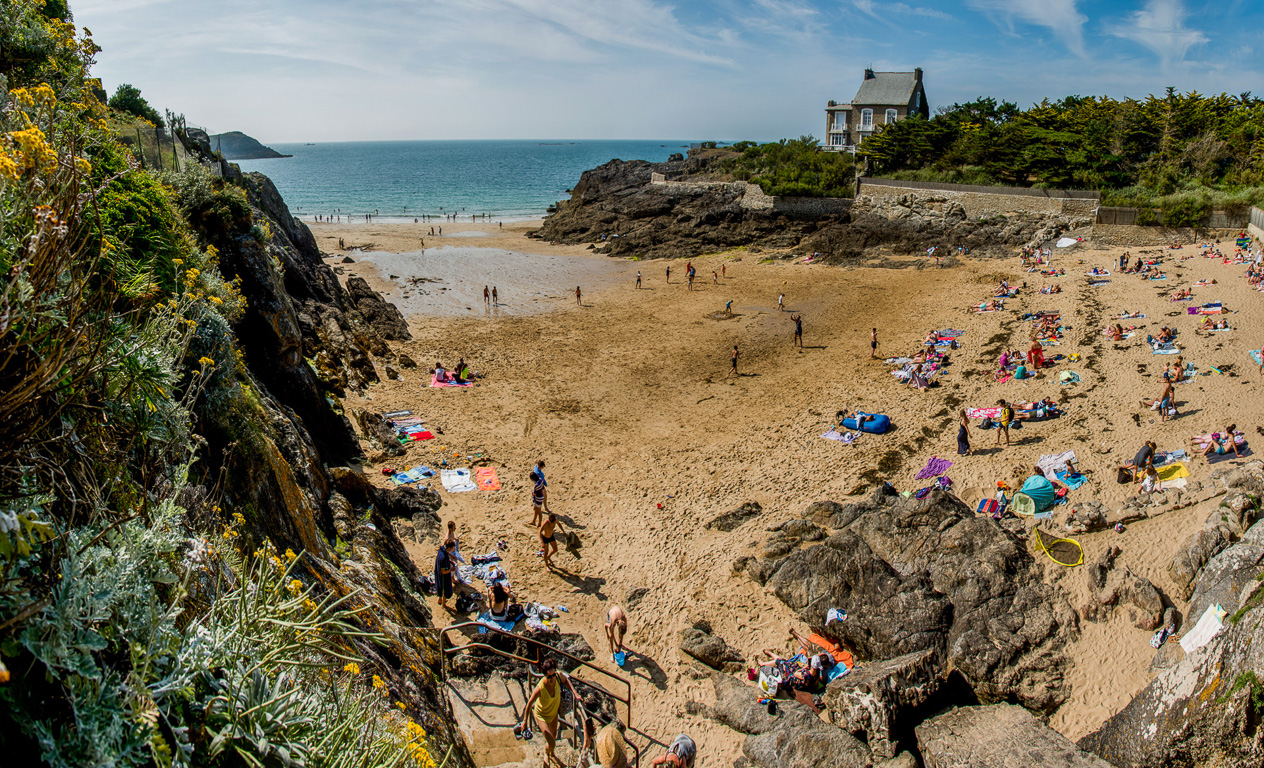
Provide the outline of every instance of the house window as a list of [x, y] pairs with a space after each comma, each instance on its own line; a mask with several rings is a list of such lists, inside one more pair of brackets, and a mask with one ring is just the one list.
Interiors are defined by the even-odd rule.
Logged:
[[897, 110], [893, 109], [888, 109], [885, 113], [885, 123], [888, 124], [894, 123], [898, 119], [897, 114]]
[[830, 146], [842, 146], [844, 142], [844, 134], [838, 133], [831, 133], [829, 139], [830, 137]]
[[847, 127], [846, 122], [846, 114], [841, 112], [837, 113], [834, 113], [834, 117], [833, 130], [838, 131], [845, 131]]
[[873, 124], [873, 111], [870, 109], [863, 109], [861, 115], [861, 128], [864, 129], [872, 128]]

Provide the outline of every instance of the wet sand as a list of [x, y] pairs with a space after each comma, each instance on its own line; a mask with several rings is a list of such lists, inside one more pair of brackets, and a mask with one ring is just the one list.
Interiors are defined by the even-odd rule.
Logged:
[[[612, 262], [579, 246], [553, 246], [497, 231], [477, 245], [558, 258], [558, 296], [537, 294], [533, 313], [454, 312], [446, 298], [406, 305], [415, 339], [397, 347], [421, 362], [467, 360], [486, 376], [475, 389], [431, 389], [428, 375], [416, 369], [345, 400], [347, 408], [411, 409], [444, 430], [440, 440], [412, 445], [398, 468], [484, 453], [499, 471], [503, 491], [444, 494], [442, 517], [457, 520], [467, 554], [488, 551], [500, 537], [510, 540], [505, 563], [519, 597], [571, 608], [560, 620], [565, 631], [581, 631], [609, 667], [602, 627], [605, 606], [642, 587], [648, 591], [629, 612], [637, 728], [664, 740], [688, 731], [702, 746], [700, 767], [732, 765], [743, 736], [685, 709], [687, 701], [711, 702], [711, 686], [677, 650], [679, 631], [699, 616], [710, 619], [719, 635], [751, 661], [762, 648], [788, 648], [786, 626], [796, 620], [777, 598], [729, 567], [736, 556], [759, 553], [767, 526], [796, 516], [813, 500], [840, 500], [866, 484], [889, 479], [900, 491], [919, 488], [913, 476], [932, 454], [950, 458], [955, 489], [971, 505], [1002, 480], [1020, 483], [1040, 455], [1074, 449], [1091, 481], [1069, 497], [1117, 506], [1134, 488], [1114, 484], [1114, 468], [1150, 437], [1163, 449], [1186, 447], [1188, 435], [1220, 429], [1229, 418], [1254, 437], [1262, 383], [1247, 354], [1264, 316], [1262, 297], [1240, 277], [1243, 268], [1201, 258], [1179, 262], [1167, 251], [1169, 280], [1151, 283], [1126, 274], [1091, 288], [1083, 271], [1117, 263], [1119, 249], [1058, 253], [1068, 275], [1047, 280], [1019, 270], [1017, 259], [972, 261], [946, 269], [839, 268], [783, 261], [763, 263], [740, 251], [694, 259], [701, 279], [691, 293], [680, 279], [685, 263], [672, 261], [673, 283], [663, 280], [668, 262]], [[1132, 627], [1125, 609], [1103, 624], [1089, 625], [1067, 652], [1075, 662], [1072, 697], [1051, 721], [1072, 739], [1091, 731], [1151, 680], [1149, 633]], [[1200, 527], [1208, 511], [1197, 508], [1078, 538], [1090, 563], [1111, 544], [1124, 549], [1119, 561], [1172, 595], [1166, 564], [1185, 537]], [[1013, 446], [997, 449], [994, 433], [973, 430], [974, 456], [955, 455], [956, 413], [962, 407], [1047, 396], [1066, 402], [1067, 415], [1013, 433]], [[1052, 353], [1084, 355], [1029, 381], [993, 382], [991, 374], [1001, 347], [1027, 349], [1030, 325], [1017, 316], [1035, 310], [1061, 311], [1070, 331]], [[877, 325], [883, 357], [912, 353], [929, 328], [966, 330], [948, 373], [927, 392], [911, 391], [868, 355], [868, 332]], [[1171, 358], [1151, 355], [1143, 337], [1165, 323], [1178, 327], [1186, 361], [1229, 371], [1177, 386], [1183, 417], [1163, 423], [1137, 403], [1163, 389], [1158, 373]], [[544, 569], [530, 520], [528, 471], [537, 458], [547, 458], [551, 506], [584, 541], [580, 559], [561, 551], [554, 573]], [[1202, 277], [1215, 277], [1219, 285], [1193, 289], [1197, 303], [1219, 299], [1235, 310], [1230, 333], [1202, 333], [1167, 294]], [[840, 408], [891, 413], [897, 430], [846, 446], [819, 438]], [[339, 235], [415, 251], [411, 232], [371, 226], [317, 231], [323, 249]], [[1101, 324], [1124, 308], [1148, 313], [1139, 337], [1116, 345], [1100, 337]], [[1001, 313], [970, 315], [965, 307], [987, 299], [999, 278], [1029, 287]], [[759, 501], [765, 514], [729, 534], [710, 530], [704, 523], [746, 501]], [[1086, 568], [1065, 569], [1041, 559], [1078, 609], [1086, 595]], [[562, 291], [579, 269], [604, 271], [579, 307]], [[545, 290], [511, 269], [500, 287], [511, 302]], [[790, 312], [805, 316], [805, 350], [792, 349]], [[424, 570], [433, 561], [433, 545], [409, 545]], [[382, 257], [374, 254], [349, 269], [378, 274]], [[1063, 387], [1054, 378], [1062, 369], [1080, 372], [1084, 382]], [[380, 278], [402, 297], [405, 269]], [[1192, 459], [1190, 480], [1205, 480], [1214, 467]], [[732, 345], [742, 350], [738, 376], [727, 376]], [[1040, 295], [1034, 289], [1057, 281], [1060, 294]], [[729, 275], [715, 286], [709, 276], [723, 266]], [[784, 292], [789, 313], [776, 311], [777, 295]], [[632, 285], [637, 268], [646, 276], [642, 291]], [[730, 319], [720, 311], [730, 299], [736, 310]], [[431, 599], [437, 622], [450, 621]]]

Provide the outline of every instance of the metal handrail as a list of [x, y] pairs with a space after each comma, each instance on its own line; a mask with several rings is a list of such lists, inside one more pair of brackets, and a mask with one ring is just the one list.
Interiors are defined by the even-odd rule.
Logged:
[[[447, 626], [439, 631], [440, 646], [445, 657], [470, 648], [481, 648], [501, 656], [518, 660], [531, 665], [538, 665], [542, 658], [539, 654], [543, 651], [555, 653], [581, 665], [622, 683], [628, 689], [626, 698], [610, 691], [594, 682], [572, 677], [572, 680], [588, 686], [625, 704], [628, 714], [626, 725], [630, 728], [632, 723], [632, 688], [630, 680], [601, 668], [562, 650], [553, 647], [541, 641], [510, 632], [475, 621], [468, 621]], [[469, 628], [476, 627], [518, 640], [528, 642], [537, 652], [537, 657], [534, 661], [493, 647], [483, 643], [474, 642], [459, 646], [448, 647], [448, 632]], [[447, 677], [447, 667], [446, 662], [443, 666], [445, 681]]]

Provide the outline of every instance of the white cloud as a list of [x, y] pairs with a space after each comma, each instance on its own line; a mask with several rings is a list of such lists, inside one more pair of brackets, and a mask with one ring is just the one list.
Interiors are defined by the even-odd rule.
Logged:
[[1186, 11], [1181, 0], [1148, 0], [1145, 8], [1135, 11], [1128, 19], [1109, 28], [1110, 34], [1136, 42], [1159, 54], [1165, 65], [1182, 61], [1190, 48], [1209, 41], [1208, 37], [1198, 30], [1185, 26]]
[[1015, 20], [1047, 28], [1062, 40], [1069, 50], [1079, 56], [1085, 55], [1083, 28], [1088, 18], [1077, 9], [1077, 0], [967, 0], [968, 5], [978, 11], [993, 15], [995, 22], [1003, 21], [1012, 29]]
[[852, 5], [858, 10], [876, 19], [889, 22], [894, 21], [889, 17], [898, 15], [911, 16], [917, 16], [942, 20], [950, 20], [952, 16], [942, 11], [933, 8], [913, 6], [903, 2], [878, 2], [874, 0], [852, 0]]

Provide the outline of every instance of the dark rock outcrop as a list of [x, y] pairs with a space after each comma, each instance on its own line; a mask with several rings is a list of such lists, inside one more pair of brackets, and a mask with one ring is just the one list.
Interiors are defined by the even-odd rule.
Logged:
[[636, 255], [643, 258], [682, 258], [748, 245], [779, 249], [795, 247], [806, 235], [834, 222], [837, 218], [803, 219], [745, 209], [741, 204], [744, 185], [719, 183], [700, 186], [651, 185], [653, 172], [677, 175], [684, 171], [705, 172], [707, 160], [693, 157], [682, 162], [656, 163], [614, 160], [584, 172], [572, 192], [530, 237], [567, 243], [600, 243], [598, 252], [614, 256]]
[[875, 757], [890, 758], [896, 755], [895, 732], [902, 719], [932, 698], [941, 687], [940, 663], [934, 650], [912, 652], [890, 660], [872, 662], [857, 666], [852, 672], [831, 682], [827, 687], [824, 697], [825, 709], [832, 722], [854, 734], [864, 733], [865, 740]]
[[380, 337], [389, 340], [407, 340], [411, 338], [406, 321], [398, 308], [384, 300], [381, 295], [371, 289], [363, 278], [351, 277], [346, 282], [346, 290], [352, 305]]
[[1116, 607], [1129, 606], [1130, 618], [1136, 627], [1146, 630], [1154, 630], [1161, 626], [1165, 610], [1165, 601], [1162, 594], [1149, 580], [1135, 574], [1125, 567], [1115, 567], [1115, 561], [1121, 551], [1118, 547], [1109, 547], [1097, 561], [1086, 570], [1090, 593], [1090, 602], [1082, 611], [1084, 618], [1095, 621], [1105, 619]]
[[729, 647], [723, 639], [713, 634], [713, 630], [709, 622], [704, 619], [696, 621], [680, 633], [680, 651], [714, 669], [731, 672], [740, 670], [744, 660], [741, 655]]
[[706, 528], [727, 532], [731, 532], [749, 520], [759, 516], [762, 512], [762, 506], [757, 502], [750, 501], [744, 503], [730, 512], [724, 513], [714, 518], [705, 524]]
[[916, 732], [920, 751], [926, 768], [1027, 768], [1034, 765], [1043, 768], [1114, 768], [1097, 756], [1078, 749], [1075, 744], [1037, 719], [1020, 707], [1007, 704], [997, 704], [989, 706], [965, 707], [953, 709], [918, 726]]
[[765, 707], [757, 704], [750, 687], [731, 677], [717, 673], [712, 675], [716, 703], [709, 713], [712, 718], [746, 735], [742, 753], [749, 763], [760, 768], [816, 768], [821, 765], [838, 768], [870, 768], [873, 764], [869, 749], [846, 730], [822, 721], [810, 708], [794, 700], [777, 700], [777, 715], [770, 715]]
[[[815, 524], [827, 519], [846, 523], [822, 544], [803, 548], [780, 559], [753, 559], [743, 567], [757, 582], [766, 568], [768, 586], [817, 631], [847, 643], [865, 663], [930, 649], [940, 654], [942, 675], [952, 668], [961, 672], [981, 701], [1015, 700], [1034, 710], [1050, 712], [1067, 699], [1065, 673], [1070, 663], [1061, 648], [1078, 633], [1077, 615], [1059, 590], [1043, 582], [1042, 571], [1020, 536], [989, 518], [977, 518], [958, 498], [937, 490], [921, 500], [906, 499], [884, 485], [862, 501], [836, 509], [813, 504], [805, 513]], [[848, 609], [850, 618], [825, 626], [826, 611], [833, 606]]]

